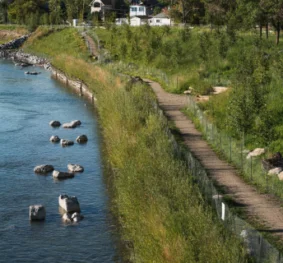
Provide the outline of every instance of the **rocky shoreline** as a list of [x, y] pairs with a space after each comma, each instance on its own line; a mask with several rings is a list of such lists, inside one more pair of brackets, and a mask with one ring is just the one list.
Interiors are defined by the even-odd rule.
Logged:
[[0, 58], [12, 60], [16, 64], [23, 63], [29, 65], [33, 65], [42, 67], [47, 70], [51, 71], [52, 77], [66, 85], [66, 86], [71, 88], [77, 93], [81, 96], [85, 96], [91, 103], [95, 103], [96, 99], [93, 93], [89, 90], [88, 86], [78, 79], [73, 79], [68, 76], [63, 72], [57, 69], [53, 66], [51, 64], [47, 59], [43, 58], [30, 54], [24, 52], [20, 50], [11, 49], [7, 48], [7, 49], [3, 48], [4, 45], [6, 47], [11, 45], [9, 43], [0, 46]]

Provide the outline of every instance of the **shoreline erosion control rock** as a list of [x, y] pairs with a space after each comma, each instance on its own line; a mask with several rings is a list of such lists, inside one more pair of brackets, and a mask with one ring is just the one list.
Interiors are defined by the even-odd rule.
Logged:
[[58, 121], [56, 121], [52, 120], [49, 124], [50, 126], [55, 127], [60, 127], [61, 125], [62, 124]]
[[76, 172], [84, 172], [84, 168], [80, 165], [76, 164], [69, 164], [67, 165], [68, 171], [73, 173]]
[[40, 174], [45, 174], [53, 171], [54, 169], [55, 168], [51, 165], [38, 165], [40, 166], [36, 166], [34, 169], [34, 172]]
[[88, 137], [85, 135], [81, 135], [77, 137], [76, 140], [77, 142], [82, 144], [87, 142], [88, 141]]
[[84, 216], [77, 212], [73, 213], [74, 214], [70, 213], [64, 213], [64, 215], [62, 217], [63, 222], [66, 223], [72, 223], [72, 222], [76, 223], [80, 221], [84, 218]]
[[44, 206], [42, 205], [33, 205], [29, 207], [29, 217], [30, 221], [41, 221], [45, 220], [46, 215], [46, 211]]
[[60, 143], [63, 147], [67, 146], [71, 146], [75, 144], [73, 143], [75, 142], [71, 141], [65, 139], [61, 139], [60, 142]]
[[62, 172], [55, 170], [54, 170], [52, 174], [53, 178], [60, 180], [72, 178], [74, 177], [74, 174], [72, 173], [66, 172]]
[[64, 209], [67, 213], [77, 212], [80, 213], [80, 207], [79, 203], [77, 199], [77, 197], [73, 196], [64, 195], [60, 195], [58, 199], [59, 203], [59, 206]]
[[50, 142], [56, 143], [60, 142], [60, 138], [56, 135], [52, 136], [51, 135]]
[[76, 127], [81, 125], [81, 121], [77, 120], [73, 120], [75, 121], [72, 121], [68, 123], [64, 123], [62, 127], [64, 128], [68, 128], [67, 129], [69, 128], [72, 129], [72, 128], [76, 128]]

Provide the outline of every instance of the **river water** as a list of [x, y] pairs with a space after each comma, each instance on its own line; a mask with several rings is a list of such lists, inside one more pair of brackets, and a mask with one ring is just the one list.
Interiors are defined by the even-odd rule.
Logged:
[[[0, 262], [10, 263], [17, 262], [23, 263], [40, 262], [64, 263], [69, 262], [97, 262], [101, 263], [115, 262], [116, 254], [114, 239], [108, 207], [107, 192], [103, 182], [99, 132], [95, 113], [93, 107], [84, 100], [73, 94], [50, 77], [50, 73], [40, 68], [34, 68], [22, 69], [7, 61], [0, 60], [0, 204]], [[76, 224], [64, 224], [59, 213], [58, 198], [60, 194], [76, 195], [79, 200], [84, 220]], [[77, 175], [72, 179], [61, 181], [54, 180], [51, 174], [46, 176], [34, 174], [33, 169], [38, 164], [52, 164], [56, 170], [67, 171], [67, 163], [76, 163], [84, 166], [85, 172]], [[74, 140], [79, 134], [86, 134], [90, 141], [85, 145], [77, 145], [63, 148], [58, 144], [53, 144], [49, 142], [50, 135], [57, 135], [61, 138]], [[29, 206], [34, 204], [42, 204], [46, 206], [47, 216], [44, 222], [30, 223], [29, 218]], [[77, 119], [82, 120], [82, 125], [75, 129], [51, 128], [48, 123], [52, 120], [58, 120], [63, 123]], [[36, 76], [24, 75], [25, 70], [43, 72]]]

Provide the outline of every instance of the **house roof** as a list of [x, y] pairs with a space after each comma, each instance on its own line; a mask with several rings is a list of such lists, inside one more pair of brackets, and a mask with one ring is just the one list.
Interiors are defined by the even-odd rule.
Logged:
[[162, 12], [163, 13], [160, 13], [155, 16], [152, 17], [154, 18], [171, 18], [169, 16]]
[[141, 20], [152, 18], [149, 16], [133, 16], [132, 18], [131, 16], [131, 20], [133, 18], [138, 18], [143, 19]]

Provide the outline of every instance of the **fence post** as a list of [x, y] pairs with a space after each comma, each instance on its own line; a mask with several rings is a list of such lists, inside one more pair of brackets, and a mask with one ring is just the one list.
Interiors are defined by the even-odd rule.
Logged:
[[243, 146], [242, 139], [240, 143], [241, 143], [241, 169], [243, 172]]
[[229, 136], [229, 152], [230, 150], [229, 159], [231, 163], [232, 158], [231, 160], [232, 154], [231, 141], [231, 136]]
[[252, 158], [253, 158], [252, 155], [250, 159], [251, 161], [250, 160], [251, 166], [251, 182], [253, 178], [253, 165]]

